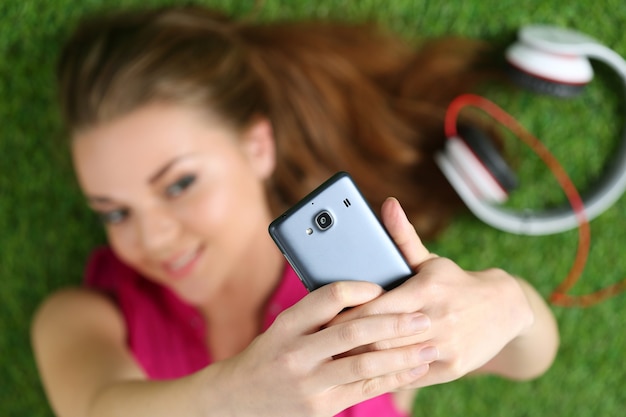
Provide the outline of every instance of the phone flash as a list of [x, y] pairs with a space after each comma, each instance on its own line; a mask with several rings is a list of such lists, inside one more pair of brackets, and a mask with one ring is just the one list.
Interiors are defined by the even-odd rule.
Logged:
[[313, 233], [313, 229], [311, 228], [307, 228], [306, 230], [306, 234], [309, 235], [311, 235]]

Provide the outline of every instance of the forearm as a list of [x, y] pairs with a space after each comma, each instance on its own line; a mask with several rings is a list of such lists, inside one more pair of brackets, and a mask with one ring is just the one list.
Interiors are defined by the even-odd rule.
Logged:
[[526, 298], [533, 313], [533, 319], [530, 325], [521, 332], [521, 334], [504, 347], [502, 351], [480, 369], [479, 373], [491, 373], [512, 379], [521, 380], [532, 379], [546, 372], [553, 362], [559, 346], [559, 336], [557, 323], [550, 309], [541, 296], [533, 287], [523, 280], [517, 279], [519, 285]]
[[201, 417], [211, 415], [227, 415], [223, 398], [219, 393], [219, 383], [215, 380], [211, 382], [215, 374], [214, 365], [199, 372], [186, 377], [164, 381], [152, 381], [140, 380], [118, 381], [100, 389], [89, 407], [89, 417], [103, 417], [132, 416], [137, 417], [148, 416], [152, 417], [165, 416], [180, 416]]

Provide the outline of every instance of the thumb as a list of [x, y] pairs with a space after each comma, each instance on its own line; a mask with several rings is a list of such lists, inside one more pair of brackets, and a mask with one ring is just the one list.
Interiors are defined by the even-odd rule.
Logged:
[[398, 200], [392, 197], [388, 197], [384, 202], [381, 209], [381, 215], [383, 224], [407, 261], [412, 270], [415, 271], [419, 265], [426, 261], [437, 256], [430, 253], [426, 247], [424, 246], [415, 229], [408, 219]]

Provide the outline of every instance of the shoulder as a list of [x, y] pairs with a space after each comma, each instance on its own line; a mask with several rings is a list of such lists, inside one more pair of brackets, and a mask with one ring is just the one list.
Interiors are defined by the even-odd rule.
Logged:
[[114, 301], [102, 293], [83, 288], [65, 288], [57, 291], [45, 299], [34, 314], [31, 329], [31, 341], [36, 364], [50, 404], [58, 415], [82, 415], [101, 388], [115, 381], [132, 378], [137, 379], [145, 378], [144, 373], [134, 359], [126, 346], [127, 329], [122, 315]]
[[66, 334], [76, 330], [84, 329], [85, 331], [96, 326], [103, 331], [118, 333], [124, 333], [124, 322], [122, 314], [115, 303], [108, 297], [102, 293], [90, 289], [75, 287], [70, 287], [58, 290], [47, 297], [36, 310], [32, 321], [31, 332], [34, 342], [41, 338], [48, 338], [55, 335]]

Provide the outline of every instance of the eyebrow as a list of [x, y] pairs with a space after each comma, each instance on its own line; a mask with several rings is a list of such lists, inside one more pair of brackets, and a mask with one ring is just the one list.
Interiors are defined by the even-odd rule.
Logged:
[[107, 197], [97, 196], [87, 196], [87, 200], [88, 204], [92, 205], [95, 204], [111, 204], [115, 202], [111, 199]]
[[166, 174], [176, 163], [190, 155], [182, 155], [174, 158], [165, 164], [159, 169], [151, 176], [149, 177], [148, 182], [149, 184], [153, 184]]
[[[148, 184], [153, 184], [165, 175], [176, 163], [190, 155], [182, 155], [176, 157], [169, 161], [160, 168], [152, 175], [148, 179]], [[104, 196], [87, 196], [88, 203], [93, 204], [110, 204], [114, 203], [114, 200], [108, 197]]]

